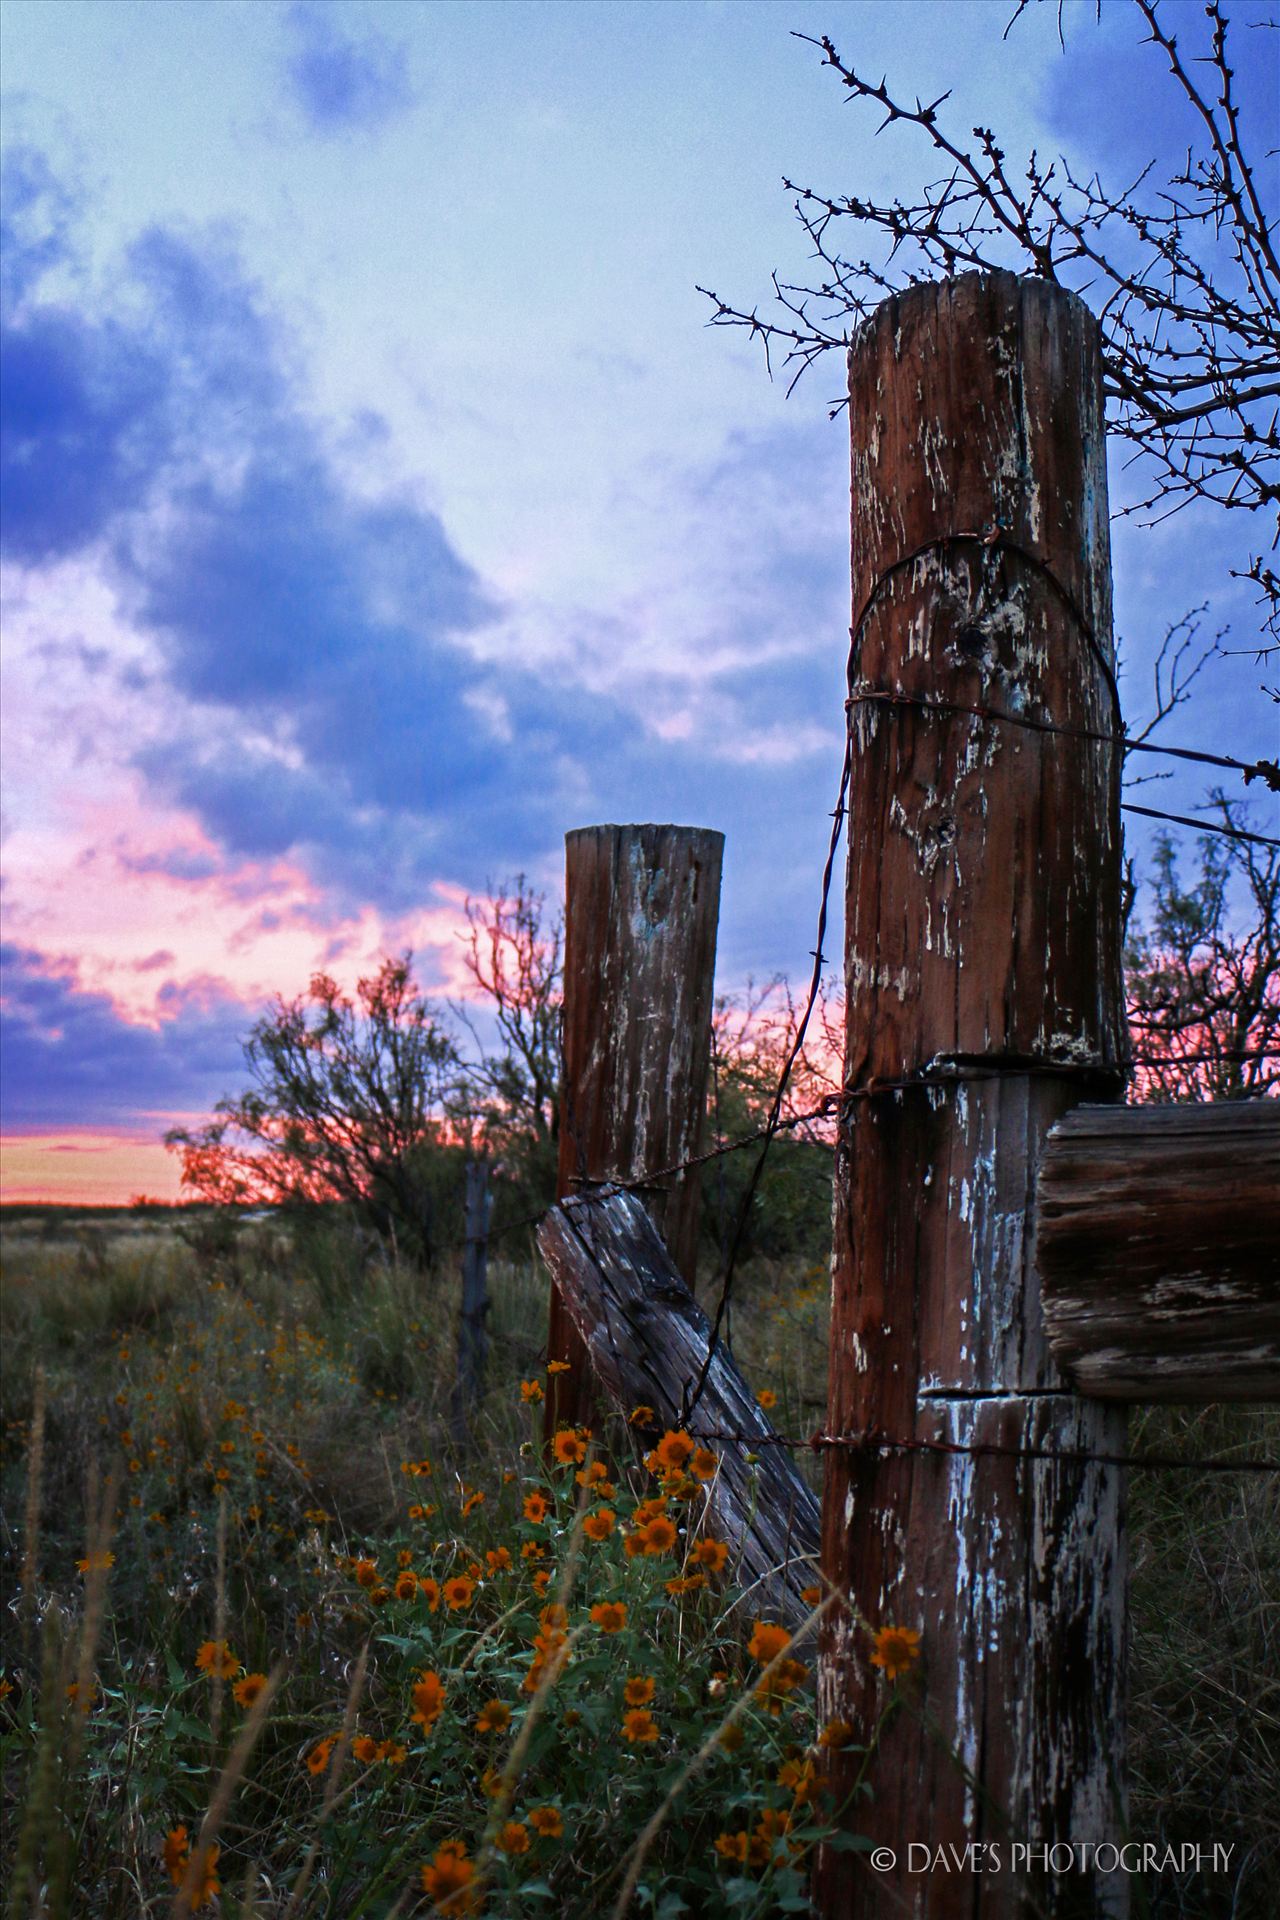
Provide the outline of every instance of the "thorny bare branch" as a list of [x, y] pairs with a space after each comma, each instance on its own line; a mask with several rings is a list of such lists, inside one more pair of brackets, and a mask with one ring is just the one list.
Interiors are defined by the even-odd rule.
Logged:
[[[816, 268], [806, 283], [772, 278], [777, 317], [735, 307], [710, 290], [711, 324], [744, 327], [796, 380], [830, 350], [847, 348], [856, 326], [884, 296], [941, 274], [1001, 268], [1030, 272], [1071, 288], [1087, 298], [1101, 319], [1110, 432], [1130, 445], [1149, 482], [1129, 510], [1158, 519], [1197, 499], [1242, 512], [1280, 506], [1280, 272], [1273, 216], [1263, 203], [1264, 175], [1241, 124], [1222, 0], [1208, 0], [1208, 49], [1186, 61], [1160, 0], [1133, 0], [1145, 26], [1144, 41], [1162, 55], [1172, 85], [1199, 125], [1199, 136], [1171, 177], [1158, 187], [1152, 165], [1119, 189], [1095, 173], [1080, 179], [1064, 157], [1045, 164], [1033, 150], [1018, 176], [991, 127], [974, 126], [968, 139], [945, 129], [946, 96], [911, 104], [845, 61], [827, 36], [795, 35], [818, 50], [852, 100], [878, 109], [879, 129], [903, 127], [925, 141], [944, 165], [920, 197], [880, 202], [854, 194], [834, 196], [786, 180]], [[1261, 588], [1272, 632], [1280, 615], [1280, 585], [1275, 572], [1256, 559], [1248, 575]], [[1006, 37], [1027, 6], [1020, 0], [1006, 27]]]

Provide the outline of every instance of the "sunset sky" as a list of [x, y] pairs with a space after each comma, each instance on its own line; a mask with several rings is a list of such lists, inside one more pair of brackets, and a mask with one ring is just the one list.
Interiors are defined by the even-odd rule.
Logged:
[[[796, 31], [823, 34], [907, 94], [942, 94], [959, 135], [990, 122], [1011, 154], [1067, 150], [1117, 181], [1187, 142], [1131, 7], [1068, 3], [1065, 53], [1053, 4], [1032, 7], [1003, 42], [1011, 0], [667, 0], [667, 4], [379, 0], [7, 0], [4, 9], [4, 1109], [6, 1197], [119, 1200], [177, 1190], [159, 1134], [241, 1085], [240, 1039], [271, 993], [296, 994], [320, 965], [351, 982], [382, 953], [411, 946], [429, 991], [458, 994], [463, 903], [523, 870], [555, 894], [567, 828], [605, 820], [674, 819], [726, 831], [720, 984], [806, 968], [840, 750], [847, 609], [847, 422], [827, 419], [843, 377], [834, 354], [789, 396], [742, 335], [709, 328], [700, 282], [741, 306], [767, 299], [770, 269], [803, 278], [806, 251], [781, 178], [879, 197], [933, 177], [926, 155], [849, 104]], [[1241, 649], [1258, 635], [1251, 591], [1229, 575], [1271, 532], [1196, 510], [1154, 528], [1116, 525], [1116, 603], [1130, 721], [1149, 707], [1150, 661], [1167, 624], [1201, 602]], [[1250, 757], [1276, 752], [1275, 717], [1252, 658], [1216, 662], [1166, 736]], [[1274, 121], [1269, 37], [1248, 32], [1266, 6], [1232, 5], [1259, 125]], [[1182, 812], [1202, 801], [1206, 783], [1185, 772], [1148, 795]], [[1184, 5], [1179, 29], [1199, 33], [1202, 9]], [[1115, 460], [1113, 504], [1135, 483]]]

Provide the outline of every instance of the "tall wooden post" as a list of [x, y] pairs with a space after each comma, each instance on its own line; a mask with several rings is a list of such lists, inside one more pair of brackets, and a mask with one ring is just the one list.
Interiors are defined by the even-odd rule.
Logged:
[[486, 1323], [490, 1305], [487, 1284], [487, 1248], [492, 1199], [489, 1183], [489, 1163], [479, 1156], [466, 1162], [464, 1194], [464, 1243], [456, 1376], [452, 1409], [452, 1428], [455, 1439], [461, 1441], [466, 1436], [469, 1415], [475, 1408], [484, 1385], [489, 1343]]
[[[871, 314], [851, 348], [853, 635], [849, 710], [853, 741], [846, 921], [847, 1105], [837, 1158], [830, 1430], [1010, 1450], [996, 1454], [853, 1448], [830, 1455], [824, 1510], [824, 1570], [851, 1593], [854, 1611], [836, 1618], [823, 1652], [821, 1707], [878, 1743], [850, 1818], [885, 1854], [826, 1853], [818, 1869], [825, 1920], [904, 1913], [939, 1920], [1125, 1912], [1125, 1875], [1067, 1866], [1063, 1845], [1122, 1839], [1124, 1557], [1121, 1472], [1110, 1466], [1013, 1458], [1016, 1448], [1123, 1452], [1124, 1414], [1066, 1391], [1047, 1353], [1028, 1217], [1037, 1152], [1047, 1130], [1076, 1100], [1116, 1097], [1121, 1057], [1119, 755], [1110, 745], [1022, 727], [1019, 718], [1108, 734], [1116, 726], [1103, 410], [1097, 323], [1078, 299], [1054, 285], [993, 273], [916, 287]], [[918, 1630], [921, 1655], [886, 1720], [893, 1687], [872, 1662], [872, 1631], [891, 1625]], [[974, 1870], [928, 1864], [938, 1848], [969, 1846]], [[848, 1751], [835, 1762], [836, 1786], [851, 1787], [863, 1756]], [[1049, 1855], [1012, 1852], [1059, 1844], [1060, 1877], [1041, 1871]]]
[[[573, 1193], [582, 1181], [640, 1180], [697, 1153], [705, 1114], [723, 837], [713, 830], [665, 825], [606, 825], [580, 829], [566, 835], [566, 920], [564, 986], [564, 1087], [560, 1131], [558, 1197]], [[553, 1285], [547, 1357], [569, 1363], [569, 1372], [550, 1375], [547, 1402], [548, 1433], [559, 1425], [589, 1423], [592, 1403], [585, 1348]], [[696, 1259], [700, 1184], [696, 1170], [661, 1182], [641, 1195], [680, 1272], [692, 1286]]]

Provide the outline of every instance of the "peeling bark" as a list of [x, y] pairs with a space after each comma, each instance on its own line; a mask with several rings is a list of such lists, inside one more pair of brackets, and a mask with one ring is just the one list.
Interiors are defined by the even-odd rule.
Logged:
[[[564, 986], [564, 1076], [557, 1192], [563, 1198], [585, 1181], [642, 1180], [697, 1153], [705, 1117], [723, 836], [714, 830], [664, 825], [583, 827], [566, 835], [566, 920]], [[553, 1284], [547, 1357], [568, 1362], [571, 1371], [550, 1376], [547, 1400], [547, 1433], [562, 1425], [589, 1422], [592, 1402], [585, 1347]], [[696, 1262], [700, 1177], [695, 1168], [645, 1191], [644, 1201], [686, 1281], [692, 1286]]]
[[[853, 748], [846, 920], [847, 1084], [854, 1092], [837, 1153], [830, 1428], [954, 1442], [1124, 1451], [1124, 1412], [1076, 1400], [1048, 1355], [1028, 1224], [1036, 1159], [1046, 1131], [1078, 1099], [1117, 1088], [1123, 1049], [1119, 923], [1119, 755], [1111, 746], [1018, 728], [1017, 715], [1100, 733], [1115, 727], [1104, 435], [1096, 321], [1061, 288], [994, 273], [914, 288], [876, 309], [851, 348], [853, 607], [866, 609], [851, 671]], [[851, 1825], [897, 1853], [898, 1868], [876, 1874], [858, 1857], [825, 1851], [816, 1879], [823, 1920], [901, 1913], [943, 1920], [1012, 1920], [1037, 1896], [1054, 1916], [1125, 1913], [1124, 1877], [1076, 1873], [1037, 1891], [1009, 1869], [1008, 1843], [1117, 1839], [1123, 1771], [1124, 1477], [1116, 1467], [984, 1457], [836, 1452], [830, 1457], [824, 1509], [823, 1570], [851, 1594], [862, 1623], [918, 1628], [924, 1656], [869, 1768], [874, 1798], [851, 1809]], [[833, 1622], [821, 1667], [821, 1707], [871, 1735], [888, 1697], [865, 1624]], [[911, 1842], [1004, 1847], [1001, 1875], [906, 1871]], [[1008, 720], [857, 701], [862, 690], [983, 708]], [[873, 1087], [924, 1072], [936, 1083], [892, 1094]], [[834, 1762], [836, 1789], [852, 1785], [860, 1755]]]

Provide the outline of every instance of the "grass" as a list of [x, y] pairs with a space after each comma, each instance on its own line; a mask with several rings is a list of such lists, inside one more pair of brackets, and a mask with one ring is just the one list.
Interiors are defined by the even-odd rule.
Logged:
[[[489, 1389], [456, 1442], [450, 1410], [458, 1280], [372, 1259], [334, 1230], [295, 1244], [270, 1220], [239, 1224], [215, 1214], [72, 1215], [43, 1211], [5, 1216], [3, 1508], [7, 1696], [0, 1705], [9, 1912], [109, 1919], [213, 1908], [267, 1919], [468, 1911], [604, 1920], [633, 1878], [632, 1914], [748, 1916], [807, 1911], [804, 1862], [834, 1812], [817, 1793], [822, 1727], [795, 1652], [752, 1637], [752, 1612], [715, 1579], [672, 1593], [669, 1583], [701, 1573], [702, 1492], [667, 1498], [677, 1549], [627, 1552], [655, 1480], [581, 1485], [627, 1449], [543, 1471], [539, 1446], [545, 1283], [529, 1257], [493, 1265]], [[1160, 1920], [1260, 1920], [1280, 1909], [1280, 1515], [1266, 1477], [1135, 1473], [1131, 1497], [1133, 1691], [1129, 1833], [1143, 1842], [1232, 1846], [1230, 1873], [1155, 1874], [1135, 1887], [1135, 1912]], [[748, 1378], [775, 1391], [783, 1431], [809, 1432], [825, 1407], [825, 1271], [758, 1261], [744, 1274], [732, 1335]], [[1197, 1454], [1280, 1450], [1275, 1413], [1212, 1409], [1149, 1412], [1133, 1421], [1135, 1447]]]
[[230, 1234], [217, 1218], [106, 1239], [98, 1222], [67, 1237], [9, 1222], [5, 1297], [4, 1576], [14, 1600], [1, 1725], [11, 1912], [122, 1917], [204, 1907], [272, 1916], [484, 1911], [597, 1920], [626, 1892], [632, 1914], [764, 1915], [805, 1910], [803, 1862], [831, 1821], [815, 1796], [816, 1707], [807, 1669], [788, 1648], [752, 1639], [752, 1616], [711, 1578], [727, 1552], [706, 1525], [704, 1483], [685, 1472], [624, 1486], [571, 1435], [563, 1466], [546, 1472], [540, 1451], [544, 1285], [530, 1262], [495, 1266], [491, 1389], [455, 1446], [449, 1418], [457, 1281], [357, 1257], [334, 1235], [296, 1250], [269, 1223]]

